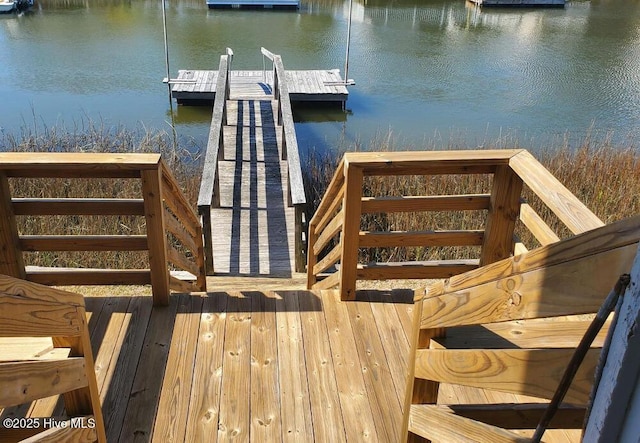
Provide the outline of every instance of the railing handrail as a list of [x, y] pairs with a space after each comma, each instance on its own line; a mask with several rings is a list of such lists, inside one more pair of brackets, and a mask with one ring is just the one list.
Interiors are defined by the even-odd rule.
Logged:
[[[0, 273], [51, 285], [112, 284], [152, 284], [154, 304], [168, 304], [169, 289], [183, 291], [206, 290], [206, 274], [203, 254], [202, 231], [197, 215], [182, 193], [176, 181], [159, 154], [57, 153], [8, 153], [0, 155], [0, 210], [3, 214], [2, 229], [13, 247], [4, 249], [0, 258]], [[113, 178], [136, 179], [141, 181], [142, 198], [70, 198], [12, 198], [8, 177], [51, 178]], [[146, 222], [146, 235], [44, 235], [30, 236], [17, 231], [15, 216], [99, 215], [145, 216]], [[121, 269], [25, 268], [22, 251], [133, 251], [149, 251], [149, 269]], [[194, 275], [197, 281], [193, 286], [172, 277], [169, 270], [169, 263]], [[172, 234], [174, 241], [169, 242], [167, 234]], [[189, 257], [184, 250], [190, 250]]]
[[[543, 246], [557, 241], [559, 237], [526, 202], [521, 201], [522, 188], [526, 185], [572, 233], [577, 234], [602, 226], [603, 222], [524, 149], [508, 150], [378, 152], [346, 153], [341, 161], [317, 210], [309, 224], [309, 240], [307, 274], [308, 288], [328, 288], [339, 285], [344, 298], [354, 297], [355, 279], [422, 278], [445, 278], [527, 251], [527, 247], [514, 236], [515, 223], [518, 219]], [[362, 197], [363, 178], [368, 176], [445, 175], [450, 174], [493, 174], [491, 194], [448, 195], [429, 195], [402, 197]], [[420, 212], [461, 210], [487, 210], [487, 220], [484, 231], [428, 231], [369, 232], [360, 230], [360, 216], [373, 212]], [[466, 260], [406, 263], [358, 264], [357, 259], [358, 248], [390, 246], [481, 246], [480, 259], [473, 262]], [[318, 276], [340, 261], [339, 271], [319, 282]], [[332, 239], [340, 238], [330, 250]]]

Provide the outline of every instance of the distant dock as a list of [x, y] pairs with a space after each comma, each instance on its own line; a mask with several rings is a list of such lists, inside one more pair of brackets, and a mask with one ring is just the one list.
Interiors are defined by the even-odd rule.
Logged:
[[[289, 90], [289, 95], [292, 102], [333, 102], [344, 103], [348, 97], [348, 91], [338, 69], [332, 70], [286, 70], [286, 79]], [[177, 79], [172, 79], [171, 96], [180, 104], [193, 104], [199, 102], [213, 102], [216, 92], [216, 84], [218, 77], [218, 71], [206, 70], [179, 70]], [[269, 99], [272, 95], [273, 75], [272, 71], [243, 71], [231, 70], [230, 79], [231, 99], [245, 99], [262, 100]]]
[[224, 8], [228, 8], [267, 9], [273, 8], [276, 9], [298, 9], [300, 5], [300, 0], [207, 0], [206, 2], [209, 9]]
[[488, 7], [529, 7], [533, 8], [538, 7], [557, 7], [561, 8], [565, 6], [565, 0], [467, 0], [479, 6]]

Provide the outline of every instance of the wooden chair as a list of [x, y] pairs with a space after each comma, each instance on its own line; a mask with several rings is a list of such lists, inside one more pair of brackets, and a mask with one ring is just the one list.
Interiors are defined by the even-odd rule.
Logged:
[[[436, 441], [517, 442], [529, 440], [513, 430], [534, 429], [553, 395], [568, 363], [591, 320], [562, 317], [578, 314], [595, 313], [614, 286], [620, 275], [630, 271], [640, 237], [640, 217], [634, 217], [461, 274], [417, 294], [414, 333], [404, 414], [402, 441]], [[581, 429], [605, 330], [588, 353], [551, 427], [563, 429]], [[439, 397], [440, 383], [483, 389], [474, 391], [488, 400], [504, 397], [517, 398], [514, 394], [528, 396], [525, 401], [487, 404], [443, 404], [443, 394]], [[549, 317], [560, 317], [553, 320], [540, 320]]]
[[[17, 418], [10, 422], [3, 421], [12, 417], [4, 412], [0, 430], [0, 441], [19, 441], [27, 438], [31, 441], [93, 441], [106, 442], [105, 429], [102, 415], [86, 318], [84, 301], [81, 295], [55, 289], [0, 274], [0, 371], [0, 409], [26, 404], [45, 398], [62, 394], [67, 418], [33, 417], [21, 421]], [[54, 349], [43, 357], [29, 352], [29, 341], [41, 341], [41, 337], [51, 337]]]

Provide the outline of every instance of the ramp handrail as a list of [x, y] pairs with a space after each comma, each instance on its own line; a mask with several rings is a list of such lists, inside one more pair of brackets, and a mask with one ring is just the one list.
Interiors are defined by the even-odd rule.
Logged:
[[204, 236], [204, 250], [206, 273], [212, 275], [214, 271], [211, 214], [211, 208], [220, 206], [218, 160], [224, 160], [224, 139], [223, 130], [227, 120], [227, 102], [230, 92], [230, 76], [233, 51], [227, 47], [226, 54], [220, 57], [220, 61], [211, 123], [204, 163], [198, 200], [198, 211], [201, 217]]
[[303, 228], [306, 204], [306, 196], [304, 188], [299, 150], [286, 78], [286, 74], [281, 56], [273, 53], [262, 47], [260, 52], [273, 62], [273, 98], [278, 101], [277, 116], [277, 124], [282, 126], [283, 130], [282, 145], [282, 159], [287, 161], [288, 169], [288, 203], [295, 208], [295, 263], [296, 272], [304, 272], [305, 266], [306, 241], [303, 237], [306, 230]]
[[[597, 217], [525, 150], [481, 150], [477, 151], [457, 151], [350, 153], [344, 155], [320, 204], [309, 224], [307, 279], [308, 288], [324, 289], [339, 286], [343, 299], [353, 299], [356, 280], [415, 279], [447, 278], [528, 250], [514, 235], [516, 222], [521, 222], [542, 246], [559, 241], [559, 237], [543, 219], [528, 203], [521, 200], [522, 189], [525, 184], [572, 233], [576, 234], [602, 226], [602, 221]], [[364, 178], [371, 176], [424, 176], [426, 175], [492, 174], [491, 193], [481, 194], [401, 196], [363, 196]], [[428, 227], [418, 231], [361, 231], [362, 214], [378, 213], [446, 211], [487, 211], [484, 230], [432, 230]], [[480, 247], [479, 260], [439, 260], [423, 262], [358, 263], [359, 248], [413, 247], [470, 246]]]
[[[7, 246], [0, 251], [0, 273], [44, 284], [56, 286], [77, 285], [136, 285], [151, 284], [155, 305], [168, 305], [170, 289], [185, 292], [206, 290], [206, 278], [203, 255], [202, 230], [197, 215], [185, 198], [175, 180], [159, 154], [55, 153], [0, 153], [0, 231]], [[98, 178], [140, 180], [142, 198], [37, 198], [26, 198], [13, 196], [9, 180], [22, 178], [83, 180]], [[31, 235], [18, 231], [16, 217], [91, 216], [145, 216], [146, 235]], [[22, 252], [37, 252], [42, 251], [149, 251], [149, 269], [125, 269], [47, 268], [26, 267]], [[195, 284], [172, 277], [168, 263], [195, 276]]]

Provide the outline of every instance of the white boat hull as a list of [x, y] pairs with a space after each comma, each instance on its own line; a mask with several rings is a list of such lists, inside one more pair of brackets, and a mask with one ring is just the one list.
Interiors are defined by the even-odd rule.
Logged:
[[8, 2], [4, 1], [0, 2], [0, 13], [8, 13], [12, 11], [16, 8], [16, 4], [15, 1]]

